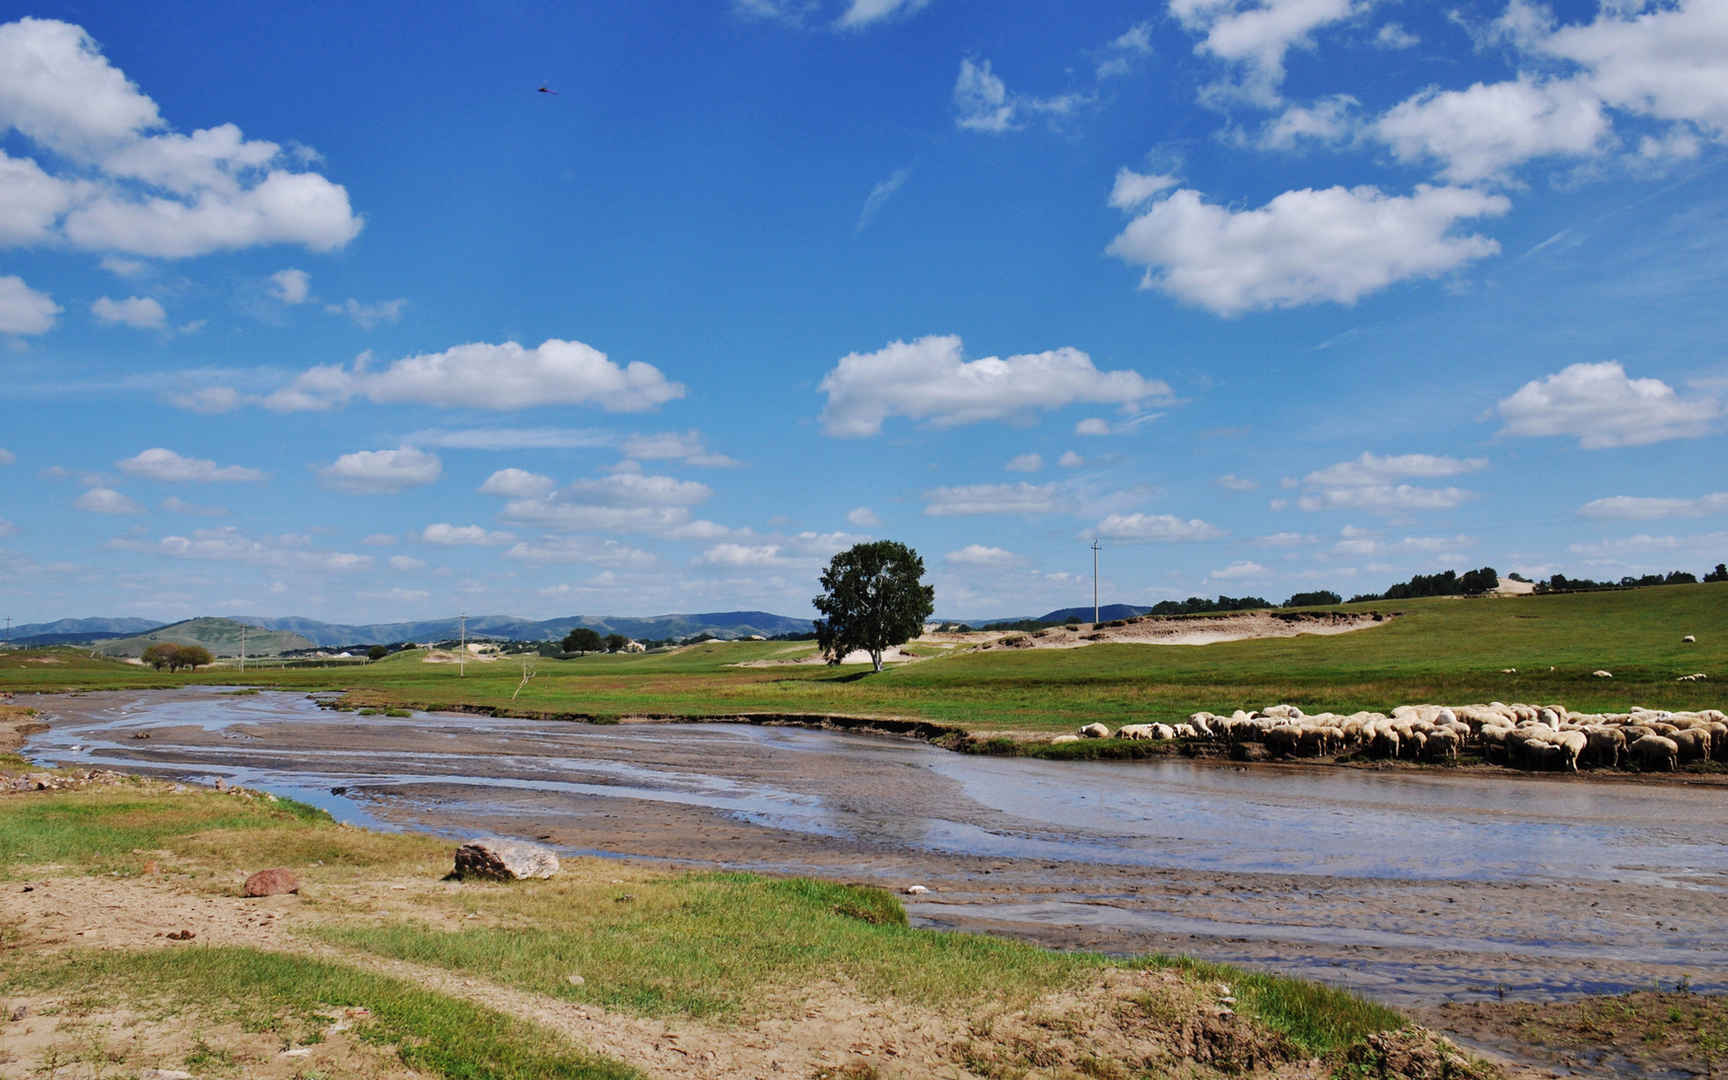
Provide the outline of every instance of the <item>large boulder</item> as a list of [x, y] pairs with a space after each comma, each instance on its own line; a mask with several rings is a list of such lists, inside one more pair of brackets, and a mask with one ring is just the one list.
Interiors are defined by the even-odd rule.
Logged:
[[300, 887], [297, 878], [289, 869], [278, 867], [256, 872], [247, 878], [243, 887], [243, 892], [246, 897], [261, 897], [297, 893]]
[[554, 851], [544, 846], [523, 841], [497, 838], [483, 838], [469, 841], [456, 849], [452, 876], [456, 878], [478, 877], [504, 881], [549, 878], [559, 871], [559, 861]]

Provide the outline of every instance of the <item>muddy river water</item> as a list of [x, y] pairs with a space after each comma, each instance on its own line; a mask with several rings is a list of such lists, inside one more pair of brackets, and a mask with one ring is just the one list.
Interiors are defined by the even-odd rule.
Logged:
[[1688, 981], [1699, 990], [1728, 991], [1728, 787], [1318, 768], [1245, 767], [1198, 762], [1064, 763], [958, 755], [912, 740], [732, 723], [592, 725], [430, 713], [399, 719], [328, 711], [299, 694], [234, 695], [200, 691], [95, 693], [32, 700], [51, 725], [25, 748], [40, 762], [96, 765], [204, 781], [217, 778], [314, 802], [344, 821], [461, 836], [489, 832], [540, 839], [568, 852], [817, 875], [900, 888], [921, 883], [931, 891], [906, 903], [921, 924], [1008, 933], [1053, 945], [1123, 952], [1182, 952], [1319, 978], [1399, 1002], [1609, 991]]

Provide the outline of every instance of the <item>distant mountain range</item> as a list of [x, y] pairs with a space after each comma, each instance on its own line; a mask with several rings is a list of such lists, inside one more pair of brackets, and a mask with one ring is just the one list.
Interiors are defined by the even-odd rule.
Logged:
[[[296, 617], [235, 616], [225, 620], [196, 619], [168, 625], [152, 620], [125, 618], [68, 619], [16, 626], [5, 640], [20, 646], [106, 641], [105, 652], [117, 642], [175, 628], [181, 633], [225, 630], [214, 627], [183, 629], [197, 623], [230, 622], [299, 636], [305, 643], [282, 648], [444, 640], [459, 636], [459, 620], [455, 617], [418, 621], [371, 624], [338, 624]], [[723, 639], [812, 632], [811, 620], [757, 611], [663, 615], [651, 617], [574, 616], [538, 621], [499, 615], [477, 615], [466, 618], [468, 636], [516, 640], [557, 640], [576, 627], [588, 627], [603, 635], [617, 633], [635, 639], [657, 640], [683, 638], [707, 632]], [[208, 641], [171, 638], [182, 643], [200, 643], [215, 650]], [[254, 651], [249, 637], [248, 652]]]
[[203, 617], [158, 627], [138, 635], [103, 640], [96, 644], [95, 651], [103, 655], [117, 657], [140, 657], [152, 645], [162, 642], [184, 645], [201, 645], [218, 657], [240, 655], [243, 638], [246, 654], [250, 656], [275, 656], [287, 651], [313, 648], [313, 642], [295, 633], [264, 629], [229, 619]]

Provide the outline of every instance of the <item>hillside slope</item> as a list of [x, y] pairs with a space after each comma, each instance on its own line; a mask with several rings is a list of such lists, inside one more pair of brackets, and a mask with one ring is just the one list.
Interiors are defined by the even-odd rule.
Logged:
[[265, 629], [228, 619], [204, 617], [163, 626], [139, 635], [103, 641], [95, 648], [99, 654], [114, 657], [139, 657], [153, 644], [160, 642], [203, 646], [216, 656], [239, 656], [243, 629], [247, 656], [276, 655], [289, 650], [312, 648], [314, 643], [301, 635], [289, 632]]

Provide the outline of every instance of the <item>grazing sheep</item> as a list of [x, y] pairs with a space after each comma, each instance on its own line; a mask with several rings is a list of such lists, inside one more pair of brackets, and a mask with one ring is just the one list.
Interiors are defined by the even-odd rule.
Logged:
[[1150, 726], [1152, 726], [1154, 737], [1161, 740], [1170, 740], [1176, 737], [1175, 729], [1171, 725], [1160, 723], [1155, 723]]
[[1111, 733], [1108, 727], [1100, 723], [1091, 723], [1080, 728], [1078, 734], [1083, 737], [1096, 739], [1109, 737]]
[[1518, 674], [1518, 669], [1514, 667], [1510, 668], [1500, 669], [1500, 673], [1505, 674]]
[[1694, 635], [1688, 634], [1681, 639], [1683, 643], [1691, 644], [1696, 643], [1696, 639]]
[[1594, 726], [1586, 729], [1587, 755], [1582, 759], [1587, 765], [1615, 768], [1619, 767], [1625, 755], [1627, 743], [1624, 732], [1616, 728], [1604, 726]]
[[1061, 744], [1081, 742], [1081, 737], [1073, 734], [1062, 734], [1054, 737], [1051, 741], [1052, 745]]
[[1592, 672], [1592, 676], [1596, 678], [1609, 679], [1613, 678], [1612, 673], [1605, 670], [1599, 669]]
[[1272, 728], [1264, 733], [1263, 741], [1269, 753], [1278, 757], [1295, 756], [1299, 748], [1300, 730], [1290, 724]]
[[1148, 740], [1154, 738], [1151, 724], [1129, 724], [1121, 727], [1117, 732], [1117, 738], [1131, 740]]
[[1457, 733], [1450, 730], [1442, 730], [1428, 735], [1422, 751], [1424, 761], [1433, 762], [1456, 761], [1461, 740]]
[[1172, 725], [1174, 732], [1174, 737], [1192, 739], [1201, 737], [1198, 731], [1192, 724], [1183, 723], [1181, 724]]
[[1667, 738], [1677, 746], [1677, 761], [1682, 764], [1708, 759], [1711, 753], [1711, 742], [1709, 730], [1686, 729], [1678, 731]]
[[1551, 744], [1557, 747], [1560, 751], [1558, 767], [1571, 772], [1577, 772], [1577, 762], [1587, 747], [1587, 737], [1583, 732], [1575, 731], [1561, 732], [1551, 740]]
[[1656, 735], [1645, 735], [1628, 746], [1629, 757], [1644, 771], [1675, 771], [1678, 766], [1679, 746], [1671, 739]]

